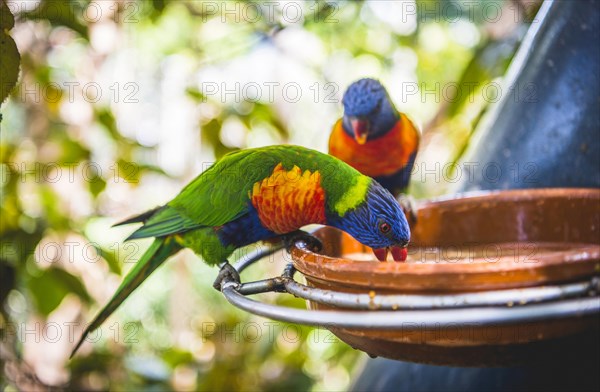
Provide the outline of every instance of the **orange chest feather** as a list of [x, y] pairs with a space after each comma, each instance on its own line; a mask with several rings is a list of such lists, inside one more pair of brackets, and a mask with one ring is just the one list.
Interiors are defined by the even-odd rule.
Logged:
[[262, 225], [266, 228], [278, 234], [288, 233], [308, 224], [315, 223], [324, 224], [326, 220], [325, 215], [325, 192], [321, 185], [321, 175], [317, 170], [313, 173], [307, 170], [303, 172], [299, 167], [295, 166], [287, 172], [280, 163], [275, 168], [270, 176], [261, 181], [255, 183], [249, 195], [252, 204], [256, 210]]
[[401, 118], [393, 129], [381, 137], [369, 141], [363, 145], [359, 145], [353, 138], [345, 133], [342, 127], [342, 121], [338, 120], [329, 139], [329, 153], [347, 163], [362, 173], [372, 177], [391, 175], [405, 167], [413, 153], [418, 149], [419, 141], [419, 134], [416, 128], [406, 116], [401, 113]]

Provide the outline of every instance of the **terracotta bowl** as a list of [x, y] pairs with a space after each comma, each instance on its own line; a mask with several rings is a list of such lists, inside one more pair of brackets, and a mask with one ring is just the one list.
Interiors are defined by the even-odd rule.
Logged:
[[[328, 227], [317, 230], [315, 234], [325, 244], [321, 255], [295, 248], [292, 253], [295, 268], [304, 275], [309, 286], [344, 292], [379, 294], [447, 294], [549, 285], [589, 279], [600, 274], [600, 189], [538, 189], [503, 191], [459, 196], [453, 199], [430, 201], [420, 205], [417, 212], [418, 222], [413, 229], [407, 262], [377, 262], [370, 249], [344, 233]], [[372, 355], [429, 363], [472, 366], [516, 364], [542, 359], [548, 350], [582, 347], [573, 343], [573, 339], [598, 333], [598, 317], [580, 317], [556, 321], [481, 328], [448, 326], [444, 332], [405, 328], [401, 331], [360, 330], [333, 328], [334, 333], [349, 344]], [[310, 303], [310, 307], [316, 309], [333, 309], [322, 304]]]

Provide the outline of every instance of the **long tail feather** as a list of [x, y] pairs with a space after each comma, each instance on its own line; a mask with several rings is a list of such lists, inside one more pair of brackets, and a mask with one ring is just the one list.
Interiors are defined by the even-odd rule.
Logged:
[[160, 206], [148, 211], [147, 211], [143, 213], [129, 218], [123, 221], [113, 224], [112, 227], [113, 227], [130, 224], [135, 223], [142, 223], [146, 221], [164, 207], [165, 206]]
[[170, 236], [165, 238], [157, 238], [142, 256], [135, 266], [130, 271], [106, 306], [101, 310], [87, 327], [72, 352], [71, 357], [74, 355], [89, 333], [97, 329], [121, 304], [145, 279], [169, 257], [181, 249], [181, 246]]

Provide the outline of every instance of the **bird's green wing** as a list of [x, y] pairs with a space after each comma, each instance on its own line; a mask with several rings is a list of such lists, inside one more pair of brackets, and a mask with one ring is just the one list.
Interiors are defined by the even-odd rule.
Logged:
[[[347, 205], [346, 210], [356, 204], [355, 200], [345, 200], [352, 196], [363, 197], [367, 186], [367, 178], [334, 157], [301, 147], [288, 145], [279, 145], [238, 151], [228, 154], [191, 182], [170, 202], [160, 209], [144, 222], [144, 226], [132, 234], [128, 239], [151, 237], [159, 237], [187, 231], [203, 227], [213, 227], [222, 225], [236, 219], [246, 213], [250, 207], [249, 198], [254, 184], [272, 175], [274, 168], [280, 163], [288, 170], [298, 165], [302, 170], [319, 171], [322, 175], [322, 185], [326, 191], [331, 208], [340, 214], [339, 209]], [[361, 178], [365, 180], [365, 184], [360, 183]]]
[[[266, 147], [239, 151], [227, 155], [191, 182], [170, 202], [162, 207], [129, 219], [122, 223], [139, 222], [144, 222], [143, 226], [130, 235], [127, 240], [151, 237], [161, 237], [184, 232], [204, 227], [212, 227], [224, 224], [244, 214], [249, 207], [249, 193], [254, 183], [263, 179], [272, 173], [273, 168], [286, 157], [281, 148]], [[288, 153], [290, 148], [295, 148], [287, 145]]]
[[199, 228], [204, 226], [195, 222], [187, 216], [183, 215], [173, 208], [167, 205], [158, 210], [150, 217], [145, 221], [143, 226], [130, 235], [126, 240], [153, 237], [161, 237], [173, 234], [180, 233]]
[[273, 173], [273, 169], [280, 163], [289, 171], [296, 165], [303, 170], [318, 171], [322, 174], [322, 185], [327, 194], [328, 208], [343, 215], [343, 212], [357, 204], [355, 198], [359, 199], [364, 196], [370, 179], [336, 158], [304, 147], [288, 145], [278, 145], [237, 151], [227, 155], [194, 180], [176, 197], [167, 204], [181, 215], [202, 226], [219, 226], [231, 221], [247, 212], [249, 207], [249, 195], [255, 183], [268, 177]]
[[202, 226], [219, 226], [231, 221], [247, 212], [249, 207], [249, 194], [255, 182], [260, 181], [269, 176], [275, 167], [282, 159], [281, 148], [269, 147], [243, 150], [228, 154], [184, 188], [168, 205], [181, 215]]

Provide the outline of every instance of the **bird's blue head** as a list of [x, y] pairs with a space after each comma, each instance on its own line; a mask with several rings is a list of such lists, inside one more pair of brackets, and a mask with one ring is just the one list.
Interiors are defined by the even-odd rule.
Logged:
[[399, 118], [398, 113], [390, 99], [386, 90], [380, 82], [374, 79], [365, 78], [352, 83], [345, 92], [342, 101], [344, 107], [343, 128], [345, 132], [356, 140], [358, 144], [363, 144], [370, 140], [382, 136], [394, 127]]
[[328, 224], [347, 232], [364, 245], [371, 247], [379, 260], [385, 261], [390, 250], [395, 261], [405, 261], [407, 254], [407, 248], [410, 238], [410, 229], [404, 213], [396, 199], [384, 188], [374, 180], [369, 186], [364, 202], [354, 209], [349, 211], [342, 217], [328, 217]]

